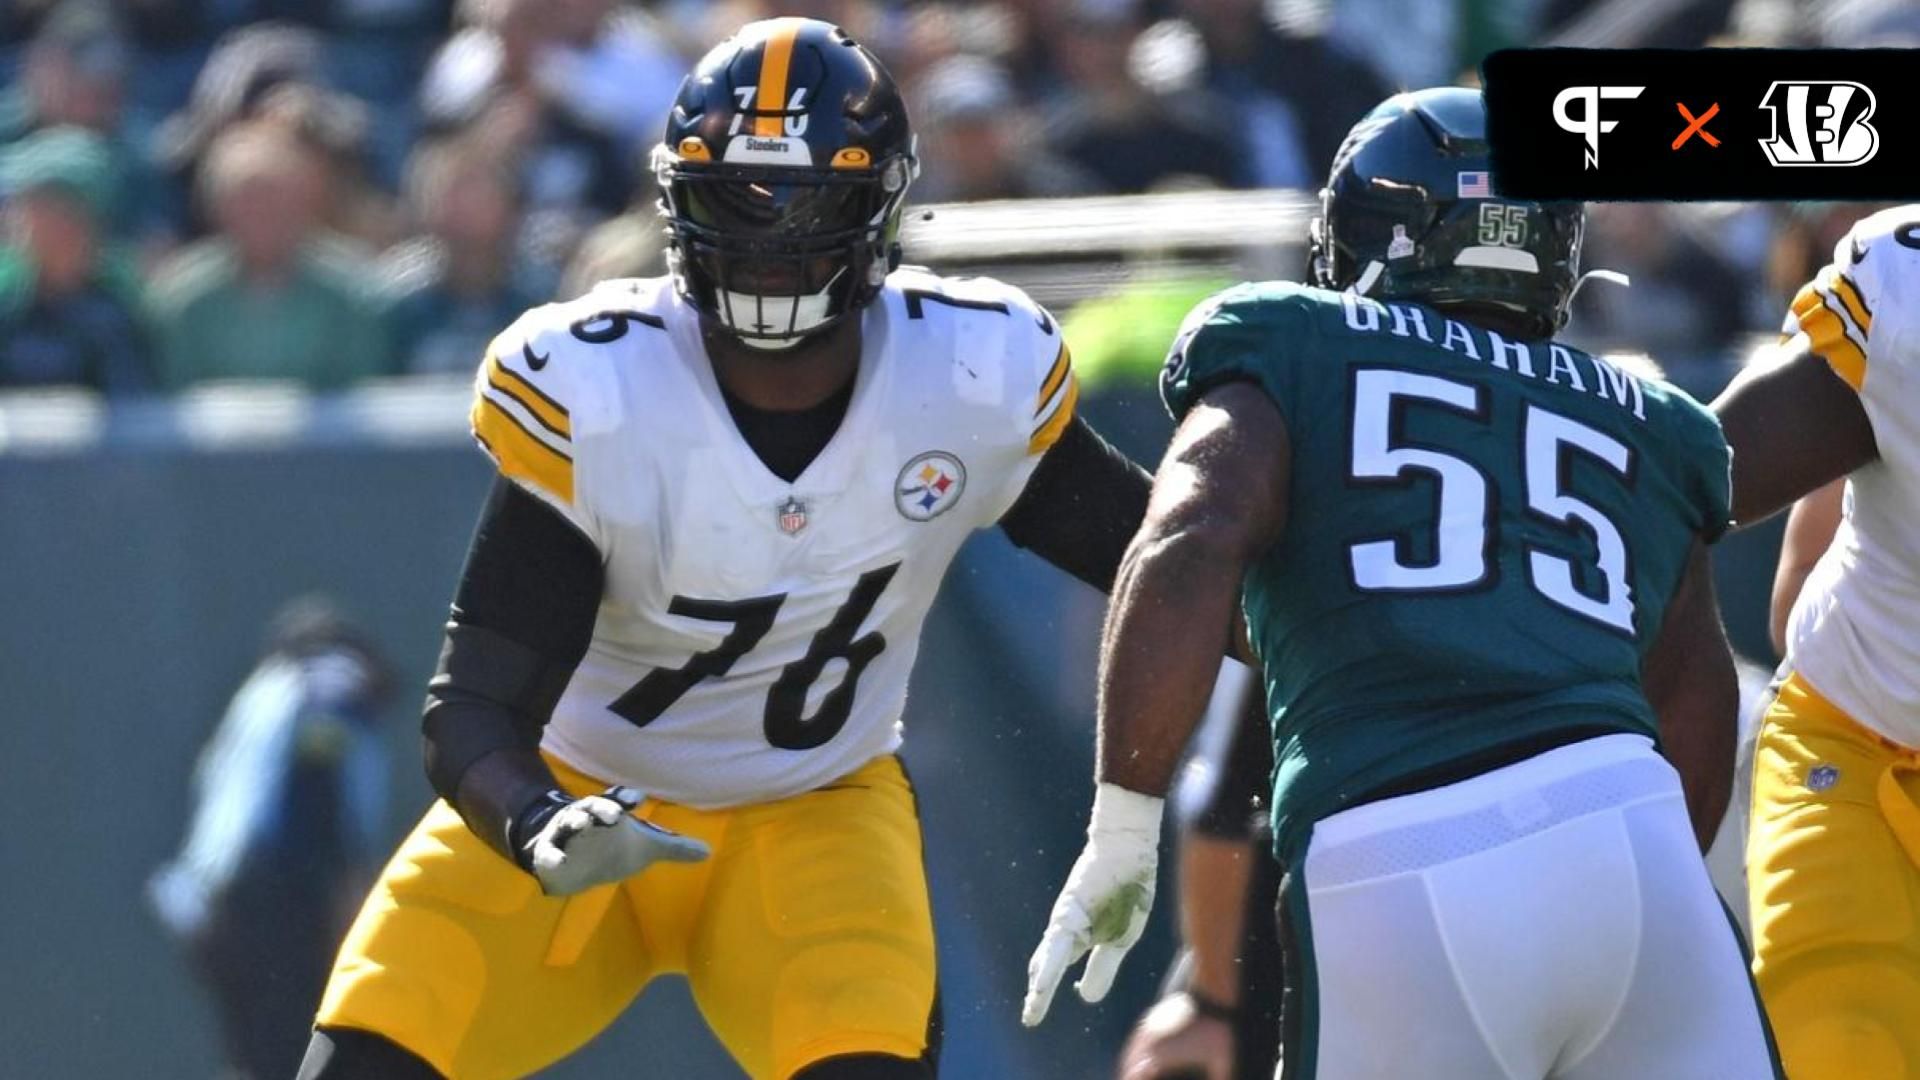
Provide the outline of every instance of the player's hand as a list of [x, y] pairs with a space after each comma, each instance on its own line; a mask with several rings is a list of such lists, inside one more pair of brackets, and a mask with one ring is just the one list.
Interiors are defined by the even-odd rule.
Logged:
[[1185, 993], [1176, 993], [1161, 1000], [1140, 1019], [1123, 1050], [1116, 1076], [1118, 1080], [1232, 1080], [1234, 1057], [1234, 1034], [1231, 1025], [1223, 1018], [1202, 1013]]
[[1106, 996], [1122, 959], [1143, 933], [1155, 890], [1163, 800], [1103, 782], [1098, 788], [1088, 832], [1089, 838], [1052, 910], [1047, 929], [1029, 964], [1029, 979], [1021, 1020], [1028, 1027], [1040, 1024], [1068, 967], [1091, 952], [1077, 989], [1084, 1001], [1097, 1002]]
[[697, 862], [711, 854], [706, 843], [643, 822], [630, 813], [645, 798], [637, 789], [616, 786], [599, 795], [577, 798], [558, 807], [538, 825], [523, 848], [524, 865], [539, 879], [543, 892], [551, 896], [568, 896], [602, 884], [624, 880], [658, 861]]

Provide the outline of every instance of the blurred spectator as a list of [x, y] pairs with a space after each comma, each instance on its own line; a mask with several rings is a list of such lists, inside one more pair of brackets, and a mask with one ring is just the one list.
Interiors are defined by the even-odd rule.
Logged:
[[1244, 186], [1247, 162], [1219, 125], [1224, 114], [1192, 96], [1164, 97], [1153, 94], [1136, 79], [1129, 60], [1139, 29], [1135, 0], [1071, 0], [1066, 37], [1056, 44], [1068, 86], [1051, 122], [1046, 140], [1067, 162], [1095, 177], [1103, 189], [1117, 193], [1139, 193], [1170, 177], [1197, 176], [1222, 186]]
[[208, 152], [201, 179], [206, 203], [219, 232], [183, 251], [157, 274], [153, 288], [155, 315], [160, 330], [162, 383], [171, 388], [225, 378], [294, 379], [316, 389], [338, 388], [355, 379], [388, 372], [386, 343], [365, 285], [371, 271], [318, 226], [325, 199], [325, 174], [309, 148], [278, 128], [257, 125], [238, 127], [219, 137]]
[[406, 235], [406, 218], [396, 200], [373, 183], [367, 172], [365, 153], [369, 130], [369, 111], [356, 99], [315, 86], [288, 82], [270, 89], [262, 98], [254, 114], [258, 122], [282, 128], [312, 150], [324, 169], [325, 200], [321, 214], [322, 224], [337, 236], [360, 243], [370, 254], [385, 249]]
[[36, 131], [65, 125], [80, 128], [98, 134], [114, 180], [112, 201], [102, 208], [101, 226], [116, 239], [145, 241], [164, 228], [164, 215], [148, 194], [156, 178], [125, 126], [123, 101], [132, 55], [128, 39], [105, 0], [64, 0], [46, 18], [28, 49], [19, 82], [0, 92], [0, 143], [13, 142]]
[[637, 203], [626, 212], [595, 227], [582, 241], [566, 268], [555, 295], [557, 299], [567, 299], [583, 295], [599, 282], [612, 279], [654, 277], [665, 273], [665, 235], [659, 212], [652, 198]]
[[516, 181], [509, 167], [474, 143], [451, 141], [422, 149], [410, 170], [408, 193], [412, 211], [425, 232], [391, 250], [381, 261], [379, 298], [401, 372], [472, 372], [489, 340], [527, 309], [545, 298], [514, 279], [513, 242], [520, 218]]
[[1776, 211], [1777, 220], [1767, 258], [1766, 275], [1767, 291], [1762, 302], [1766, 311], [1782, 318], [1797, 291], [1832, 260], [1837, 244], [1858, 220], [1884, 208], [1889, 204], [1849, 203], [1801, 203], [1780, 205]]
[[109, 248], [100, 224], [113, 201], [115, 172], [105, 140], [79, 128], [54, 127], [38, 131], [0, 151], [0, 190], [6, 194], [4, 244], [0, 246], [0, 387], [78, 385], [115, 396], [148, 390], [153, 384], [150, 345], [143, 315], [140, 284], [132, 268]]
[[1325, 31], [1342, 47], [1367, 62], [1392, 92], [1455, 83], [1463, 72], [1475, 70], [1481, 54], [1471, 54], [1468, 39], [1469, 8], [1501, 7], [1501, 0], [1344, 0], [1326, 5], [1331, 20]]
[[386, 848], [388, 760], [379, 718], [391, 697], [394, 678], [381, 654], [322, 600], [308, 598], [290, 605], [276, 616], [266, 651], [240, 687], [195, 765], [190, 824], [178, 855], [149, 880], [149, 898], [164, 927], [180, 942], [219, 1010], [228, 1077], [280, 1080], [296, 1072], [336, 947]]
[[934, 64], [909, 95], [920, 119], [923, 173], [914, 190], [915, 201], [928, 202], [1059, 196], [1081, 193], [1097, 186], [1097, 181], [1078, 173], [1051, 155], [1028, 129], [1028, 120], [1016, 99], [1012, 80], [997, 64], [976, 56], [958, 55]]
[[1627, 273], [1632, 284], [1625, 288], [1604, 284], [1578, 291], [1569, 335], [1586, 347], [1645, 351], [1669, 369], [1709, 358], [1747, 328], [1751, 309], [1747, 298], [1755, 273], [1733, 264], [1695, 234], [1690, 224], [1695, 218], [1667, 203], [1596, 203], [1589, 208], [1583, 264]]
[[369, 180], [365, 160], [371, 115], [364, 102], [328, 88], [323, 67], [327, 39], [315, 31], [283, 23], [262, 23], [235, 30], [220, 41], [196, 80], [189, 105], [169, 119], [155, 135], [161, 159], [175, 178], [174, 212], [187, 236], [198, 236], [214, 225], [206, 219], [207, 207], [193, 205], [189, 197], [201, 188], [199, 177], [208, 149], [221, 134], [238, 124], [264, 119], [284, 128], [310, 148], [328, 175], [321, 219], [336, 232], [379, 250], [399, 238], [401, 220], [389, 197]]
[[614, 12], [612, 0], [492, 0], [479, 6], [480, 21], [455, 35], [438, 53], [423, 79], [421, 98], [426, 125], [437, 133], [469, 127], [493, 142], [505, 158], [523, 162], [523, 188], [531, 207], [574, 215], [576, 222], [620, 212], [639, 172], [643, 150], [656, 141], [686, 65], [663, 45], [637, 12]]
[[1204, 52], [1199, 81], [1218, 100], [1231, 101], [1248, 143], [1253, 184], [1262, 187], [1295, 187], [1315, 191], [1325, 179], [1338, 146], [1352, 125], [1390, 93], [1368, 65], [1316, 33], [1283, 33], [1268, 19], [1265, 0], [1179, 0], [1177, 7], [1184, 20], [1197, 31]]

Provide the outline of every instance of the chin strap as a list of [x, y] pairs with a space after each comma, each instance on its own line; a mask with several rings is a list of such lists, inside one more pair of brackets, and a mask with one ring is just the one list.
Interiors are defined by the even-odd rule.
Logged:
[[1594, 269], [1581, 274], [1569, 295], [1568, 301], [1569, 305], [1589, 280], [1601, 280], [1624, 288], [1631, 286], [1630, 278], [1626, 273], [1604, 269]]
[[1368, 263], [1351, 287], [1352, 291], [1358, 295], [1366, 296], [1385, 270], [1385, 264], [1377, 260]]

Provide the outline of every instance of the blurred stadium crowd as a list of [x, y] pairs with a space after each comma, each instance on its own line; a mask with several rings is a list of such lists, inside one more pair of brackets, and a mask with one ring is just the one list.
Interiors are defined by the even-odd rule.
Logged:
[[[1474, 58], [1510, 44], [1883, 44], [1920, 38], [1920, 10], [1908, 3], [1642, 0], [822, 0], [812, 3], [730, 0], [14, 0], [0, 10], [0, 168], [0, 389], [80, 386], [117, 399], [228, 379], [283, 378], [325, 391], [368, 377], [471, 370], [488, 338], [533, 303], [579, 293], [597, 278], [658, 273], [663, 261], [647, 158], [677, 83], [693, 58], [748, 19], [800, 12], [839, 21], [887, 59], [914, 109], [926, 168], [911, 198], [921, 203], [1210, 187], [1314, 189], [1346, 127], [1391, 89], [1473, 78]], [[1721, 355], [1741, 333], [1773, 327], [1787, 295], [1825, 255], [1852, 208], [1620, 205], [1595, 208], [1587, 262], [1629, 272], [1636, 287], [1583, 295], [1575, 329], [1586, 344], [1625, 344], [1669, 361]]]

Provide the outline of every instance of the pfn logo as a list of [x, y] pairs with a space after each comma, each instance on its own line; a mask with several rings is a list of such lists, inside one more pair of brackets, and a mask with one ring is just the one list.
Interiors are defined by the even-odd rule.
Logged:
[[1759, 141], [1770, 163], [1776, 166], [1858, 166], [1873, 158], [1878, 148], [1878, 133], [1868, 122], [1875, 109], [1875, 96], [1865, 85], [1847, 81], [1774, 81], [1759, 105], [1770, 115], [1772, 135]]
[[[1640, 86], [1587, 86], [1567, 88], [1559, 93], [1553, 102], [1553, 116], [1559, 127], [1566, 131], [1583, 136], [1587, 144], [1584, 161], [1587, 169], [1597, 168], [1599, 139], [1601, 134], [1613, 131], [1618, 125], [1618, 121], [1600, 119], [1600, 102], [1604, 99], [1636, 99], [1646, 87]], [[1569, 114], [1569, 106], [1576, 100], [1584, 103], [1583, 115], [1577, 119]]]

